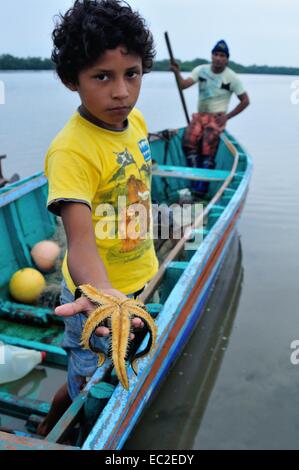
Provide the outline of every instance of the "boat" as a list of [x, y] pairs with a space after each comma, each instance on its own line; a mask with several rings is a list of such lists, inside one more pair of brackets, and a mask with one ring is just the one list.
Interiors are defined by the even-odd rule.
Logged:
[[140, 449], [155, 450], [170, 449], [174, 450], [198, 449], [197, 437], [200, 432], [201, 422], [207, 408], [211, 396], [228, 347], [238, 309], [242, 288], [244, 272], [242, 260], [242, 249], [240, 235], [236, 232], [230, 244], [229, 253], [226, 257], [210, 297], [201, 316], [201, 322], [194, 330], [184, 349], [184, 350], [169, 373], [157, 396], [146, 409], [122, 449], [127, 451]]
[[20, 177], [17, 173], [13, 174], [11, 178], [7, 179], [3, 176], [2, 169], [2, 160], [6, 158], [8, 156], [4, 155], [0, 155], [0, 188], [3, 188], [5, 185], [13, 183], [19, 180], [20, 178]]
[[[124, 390], [108, 360], [98, 368], [87, 384], [47, 436], [42, 439], [36, 433], [37, 425], [49, 410], [52, 395], [65, 380], [67, 357], [61, 345], [64, 327], [62, 320], [52, 313], [57, 297], [51, 300], [49, 305], [43, 304], [32, 306], [15, 303], [9, 296], [8, 285], [11, 275], [20, 268], [34, 265], [29, 252], [38, 241], [55, 237], [60, 224], [54, 216], [46, 210], [47, 180], [43, 174], [39, 173], [0, 189], [0, 221], [1, 227], [0, 260], [0, 340], [5, 343], [46, 352], [46, 362], [20, 381], [0, 385], [0, 409], [1, 425], [5, 430], [0, 432], [0, 449], [73, 450], [121, 450], [141, 415], [186, 344], [202, 315], [225, 259], [230, 256], [232, 242], [237, 232], [237, 223], [244, 205], [252, 171], [252, 161], [243, 147], [227, 132], [222, 134], [216, 157], [216, 166], [214, 170], [188, 168], [181, 144], [184, 128], [174, 130], [167, 130], [149, 135], [153, 162], [152, 177], [152, 191], [153, 201], [182, 206], [191, 193], [190, 189], [193, 180], [204, 180], [209, 182], [209, 191], [205, 201], [197, 201], [192, 207], [203, 209], [194, 211], [191, 224], [185, 227], [179, 239], [166, 240], [159, 246], [160, 266], [159, 271], [140, 296], [157, 325], [158, 336], [152, 353], [139, 360], [137, 377], [128, 365], [129, 390]], [[145, 331], [136, 336], [136, 347], [142, 351], [149, 340]]]

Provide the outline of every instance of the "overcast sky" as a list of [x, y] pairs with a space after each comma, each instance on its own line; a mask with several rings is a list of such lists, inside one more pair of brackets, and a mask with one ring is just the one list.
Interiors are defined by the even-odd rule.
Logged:
[[[205, 1], [199, 0], [128, 0], [129, 4], [146, 18], [155, 38], [158, 59], [168, 58], [163, 32], [168, 30], [176, 58], [184, 60], [199, 57], [209, 59], [212, 46], [217, 40], [224, 38], [229, 44], [232, 60], [247, 65], [258, 64], [294, 66], [299, 67], [299, 0], [209, 0]], [[51, 52], [51, 36], [54, 15], [60, 11], [64, 12], [74, 2], [71, 0], [0, 0], [0, 54], [7, 53], [19, 56], [34, 56], [49, 57]]]

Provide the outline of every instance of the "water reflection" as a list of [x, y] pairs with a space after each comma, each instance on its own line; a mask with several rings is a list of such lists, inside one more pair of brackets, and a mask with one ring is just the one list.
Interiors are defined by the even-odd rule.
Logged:
[[191, 449], [199, 428], [219, 371], [229, 340], [230, 335], [238, 307], [242, 286], [243, 273], [241, 244], [238, 234], [235, 234], [231, 242], [229, 253], [225, 260], [219, 277], [201, 320], [188, 343], [183, 353], [170, 373], [162, 387], [145, 413], [126, 444], [125, 449], [155, 449], [159, 450], [172, 449]]
[[[55, 392], [66, 381], [66, 373], [63, 367], [46, 365], [46, 366], [39, 365], [24, 377], [16, 381], [0, 385], [0, 393], [6, 393], [25, 399], [35, 400], [43, 402], [51, 402]], [[5, 408], [0, 408], [0, 426], [4, 428], [27, 432], [26, 423], [26, 419], [14, 416], [14, 413], [10, 411], [6, 415]]]
[[19, 397], [22, 398], [39, 399], [39, 391], [42, 381], [47, 377], [47, 373], [44, 367], [39, 366], [34, 369], [28, 374], [22, 378], [18, 380], [1, 385], [0, 392], [6, 392]]

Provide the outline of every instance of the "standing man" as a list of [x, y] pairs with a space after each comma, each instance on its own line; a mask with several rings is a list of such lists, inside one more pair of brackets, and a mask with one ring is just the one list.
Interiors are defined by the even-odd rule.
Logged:
[[[209, 169], [215, 168], [215, 157], [219, 142], [219, 137], [225, 128], [227, 120], [235, 116], [244, 110], [249, 104], [249, 98], [238, 75], [227, 66], [229, 58], [229, 50], [225, 40], [219, 40], [212, 51], [212, 59], [211, 64], [199, 65], [192, 70], [191, 76], [185, 79], [181, 76], [178, 64], [174, 64], [170, 67], [178, 76], [180, 87], [184, 89], [188, 88], [198, 82], [199, 88], [199, 93], [198, 112], [192, 115], [192, 119], [184, 134], [183, 141], [183, 148], [187, 158], [188, 165], [192, 167], [199, 167]], [[192, 190], [200, 196], [204, 195], [208, 190], [209, 184], [206, 182], [193, 182]], [[234, 92], [240, 101], [236, 107], [231, 111], [227, 112], [231, 96]]]

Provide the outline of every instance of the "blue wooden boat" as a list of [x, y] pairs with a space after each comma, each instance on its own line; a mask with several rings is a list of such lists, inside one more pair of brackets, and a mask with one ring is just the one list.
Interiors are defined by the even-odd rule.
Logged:
[[201, 316], [200, 324], [194, 330], [184, 349], [174, 366], [169, 372], [157, 396], [145, 410], [140, 421], [135, 427], [124, 446], [123, 450], [129, 451], [139, 449], [155, 450], [170, 449], [174, 450], [189, 449], [196, 449], [198, 445], [194, 441], [198, 436], [202, 419], [204, 415], [214, 388], [230, 339], [238, 309], [243, 283], [243, 269], [241, 240], [237, 232], [230, 243], [229, 254], [224, 261], [210, 297]]
[[[22, 267], [34, 265], [29, 252], [36, 242], [53, 237], [57, 228], [57, 219], [46, 210], [47, 182], [43, 174], [39, 174], [0, 189], [0, 341], [6, 343], [47, 352], [46, 363], [20, 381], [0, 385], [0, 410], [1, 426], [13, 428], [15, 433], [0, 431], [1, 449], [51, 449], [88, 450], [121, 449], [154, 393], [181, 352], [201, 316], [224, 261], [229, 255], [237, 224], [247, 194], [252, 168], [251, 159], [239, 143], [227, 132], [222, 136], [216, 159], [216, 168], [212, 170], [186, 168], [186, 161], [181, 146], [182, 129], [175, 131], [165, 131], [151, 136], [151, 152], [154, 160], [152, 194], [155, 201], [175, 204], [187, 193], [193, 180], [209, 180], [209, 193], [202, 212], [196, 215], [192, 225], [176, 243], [170, 244], [163, 256], [158, 274], [149, 284], [142, 295], [150, 314], [155, 318], [158, 329], [158, 337], [153, 354], [140, 360], [138, 376], [128, 366], [129, 390], [125, 390], [118, 382], [116, 375], [108, 362], [98, 369], [85, 387], [45, 439], [40, 439], [35, 433], [37, 424], [49, 410], [52, 394], [65, 381], [66, 353], [61, 347], [64, 323], [53, 314], [53, 306], [31, 306], [18, 304], [9, 297], [8, 284], [11, 275]], [[147, 338], [140, 335], [139, 341], [147, 344]]]

